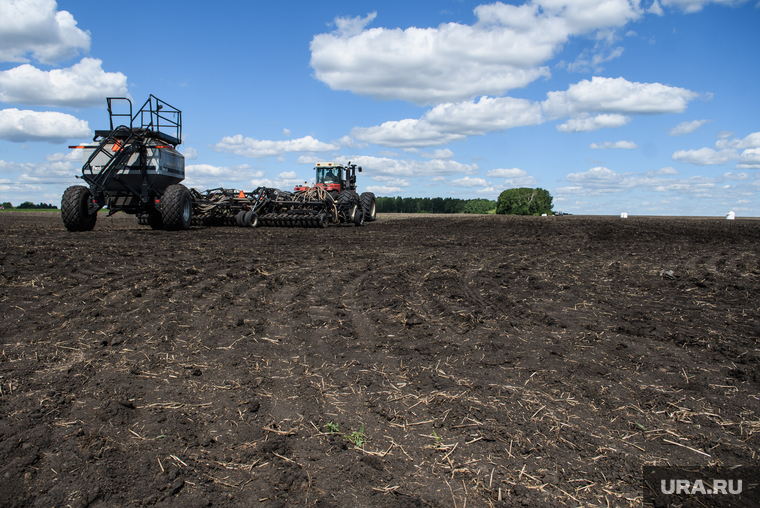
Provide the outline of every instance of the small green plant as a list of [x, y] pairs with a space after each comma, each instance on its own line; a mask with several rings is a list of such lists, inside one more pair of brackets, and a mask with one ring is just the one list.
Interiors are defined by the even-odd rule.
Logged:
[[441, 444], [442, 436], [439, 436], [434, 430], [432, 433], [435, 439], [435, 446], [439, 446]]
[[359, 431], [353, 431], [344, 437], [355, 446], [361, 449], [367, 440], [367, 438], [364, 433], [364, 426], [361, 426]]
[[333, 422], [328, 422], [325, 426], [328, 432], [332, 434], [337, 433], [341, 430], [339, 430], [339, 425]]

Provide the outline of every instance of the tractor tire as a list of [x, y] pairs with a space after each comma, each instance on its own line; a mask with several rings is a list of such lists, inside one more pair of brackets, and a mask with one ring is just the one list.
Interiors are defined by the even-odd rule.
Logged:
[[245, 214], [244, 219], [244, 225], [247, 227], [256, 227], [259, 225], [258, 222], [258, 216], [256, 212], [252, 211], [249, 211]]
[[338, 210], [344, 210], [346, 213], [346, 222], [354, 222], [355, 208], [361, 206], [360, 196], [354, 191], [348, 190], [344, 190], [339, 195], [336, 201]]
[[89, 188], [82, 186], [73, 186], [66, 189], [63, 195], [61, 204], [62, 218], [66, 229], [73, 232], [82, 231], [90, 231], [94, 228], [97, 218], [97, 213], [89, 214], [88, 212], [91, 193]]
[[361, 206], [357, 207], [356, 208], [356, 212], [355, 210], [353, 222], [355, 226], [363, 226], [365, 222], [364, 215], [364, 211]]
[[339, 195], [337, 199], [337, 203], [347, 202], [355, 204], [360, 204], [360, 199], [359, 194], [354, 191], [350, 190], [343, 190]]
[[360, 198], [361, 206], [364, 212], [364, 220], [367, 222], [372, 222], [376, 220], [376, 198], [374, 194], [369, 192], [366, 192], [361, 194]]
[[236, 214], [235, 218], [237, 226], [241, 227], [245, 226], [244, 219], [246, 214], [246, 210], [242, 210]]
[[190, 192], [184, 185], [176, 184], [168, 187], [164, 193], [160, 201], [161, 213], [165, 229], [170, 230], [189, 230], [192, 220], [192, 208], [193, 200]]

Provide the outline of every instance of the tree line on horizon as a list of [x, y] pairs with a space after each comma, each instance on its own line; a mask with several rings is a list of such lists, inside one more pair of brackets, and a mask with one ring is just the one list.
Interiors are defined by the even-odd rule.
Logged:
[[496, 201], [485, 199], [472, 199], [468, 200], [455, 198], [442, 198], [438, 197], [434, 198], [390, 197], [376, 197], [376, 211], [379, 213], [474, 213], [481, 214], [494, 213], [497, 204]]
[[[376, 197], [376, 212], [381, 213], [453, 213], [484, 214], [533, 215], [552, 214], [552, 204], [553, 198], [549, 192], [540, 188], [512, 188], [504, 191], [500, 194], [497, 201], [485, 199], [470, 199], [448, 198]], [[59, 209], [54, 205], [43, 203], [35, 204], [28, 201], [14, 208], [21, 209]], [[13, 205], [9, 202], [4, 202], [1, 206], [5, 209], [13, 209]]]
[[2, 208], [5, 209], [58, 209], [58, 206], [50, 204], [44, 203], [35, 204], [28, 201], [21, 204], [16, 207], [13, 206], [11, 202], [2, 202]]
[[485, 199], [429, 198], [376, 197], [376, 212], [381, 213], [459, 213], [484, 214], [533, 215], [552, 214], [552, 203], [553, 199], [549, 192], [540, 188], [513, 188], [502, 191], [497, 201]]

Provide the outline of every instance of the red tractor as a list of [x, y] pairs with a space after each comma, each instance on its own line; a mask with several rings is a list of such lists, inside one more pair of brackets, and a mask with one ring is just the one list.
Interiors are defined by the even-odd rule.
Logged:
[[[363, 213], [363, 221], [370, 222], [376, 220], [376, 199], [374, 194], [370, 192], [365, 192], [359, 195], [356, 190], [356, 171], [361, 172], [362, 168], [350, 163], [345, 165], [335, 162], [317, 162], [315, 168], [316, 176], [315, 187], [323, 190], [330, 194], [336, 203], [357, 205]], [[305, 192], [311, 190], [307, 183], [303, 185], [294, 187], [295, 192]]]

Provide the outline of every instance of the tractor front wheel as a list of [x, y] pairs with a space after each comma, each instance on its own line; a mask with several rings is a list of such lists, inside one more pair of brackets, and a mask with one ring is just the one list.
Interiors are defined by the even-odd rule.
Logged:
[[190, 192], [184, 185], [176, 184], [168, 187], [160, 200], [161, 212], [164, 227], [168, 230], [189, 230], [192, 220], [192, 208], [193, 200]]
[[89, 214], [89, 206], [92, 195], [89, 188], [82, 186], [73, 186], [66, 189], [63, 195], [61, 205], [62, 217], [65, 227], [70, 231], [90, 231], [94, 228], [97, 218], [97, 213]]

